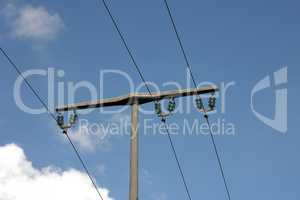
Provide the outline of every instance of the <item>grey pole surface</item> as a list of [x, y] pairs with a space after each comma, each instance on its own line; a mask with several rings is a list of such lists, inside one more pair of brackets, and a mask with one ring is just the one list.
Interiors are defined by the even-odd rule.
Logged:
[[138, 102], [134, 102], [132, 106], [131, 121], [131, 128], [130, 147], [130, 186], [129, 190], [130, 190], [129, 196], [129, 200], [138, 200], [138, 144], [139, 140], [138, 135], [138, 120], [139, 106]]

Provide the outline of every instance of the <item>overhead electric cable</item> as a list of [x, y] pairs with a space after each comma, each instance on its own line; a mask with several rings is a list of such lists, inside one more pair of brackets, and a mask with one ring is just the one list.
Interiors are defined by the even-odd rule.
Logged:
[[91, 181], [93, 185], [93, 186], [97, 192], [98, 196], [102, 199], [100, 200], [104, 200], [97, 186], [88, 169], [79, 152], [74, 144], [68, 134], [66, 134], [66, 136], [73, 148], [75, 153], [76, 153], [77, 158], [79, 159], [83, 167], [86, 172], [86, 173]]
[[[102, 2], [112, 22], [126, 49], [135, 67], [138, 72], [140, 77], [144, 83], [150, 95], [152, 95], [152, 94], [145, 79], [139, 66], [135, 60], [135, 59], [124, 37], [124, 36], [120, 30], [120, 29], [112, 13], [105, 0], [98, 0]], [[185, 189], [189, 199], [192, 200], [191, 197], [182, 169], [174, 146], [172, 140], [172, 138], [168, 135], [173, 154], [176, 159], [177, 165], [183, 182], [185, 187]], [[168, 127], [166, 125], [166, 129], [169, 133]]]
[[56, 121], [56, 118], [54, 114], [50, 111], [48, 107], [32, 86], [29, 82], [24, 76], [18, 67], [8, 55], [4, 49], [0, 47], [0, 50], [1, 52], [11, 65], [18, 74], [25, 82], [25, 83], [28, 87], [33, 93], [34, 95], [39, 101], [47, 111], [54, 120]]
[[[10, 64], [21, 78], [23, 79], [25, 83], [39, 101], [47, 111], [48, 113], [53, 119], [56, 123], [56, 118], [55, 116], [50, 110], [46, 104], [39, 95], [38, 93], [30, 83], [24, 76], [19, 68], [11, 58], [6, 52], [3, 48], [0, 47], [0, 50], [1, 52], [8, 61]], [[76, 155], [84, 169], [90, 180], [92, 184], [95, 189], [101, 200], [104, 200], [102, 196], [87, 167], [78, 151], [68, 134], [65, 131], [65, 134], [73, 149]]]
[[[185, 61], [194, 85], [197, 89], [197, 86], [194, 75], [193, 74], [191, 66], [186, 53], [176, 25], [167, 0], [164, 0], [165, 6], [166, 8], [172, 24], [173, 29], [176, 35], [177, 40], [180, 46], [181, 51], [183, 55]], [[229, 200], [231, 200], [231, 197], [227, 181], [225, 176], [223, 167], [222, 163], [216, 144], [214, 136], [212, 132], [211, 127], [209, 120], [208, 115], [205, 109], [204, 110], [204, 117], [209, 127], [210, 136], [214, 149], [220, 170], [223, 181], [226, 191], [228, 199]], [[201, 99], [200, 95], [199, 96]]]
[[165, 128], [170, 143], [171, 149], [172, 147], [173, 154], [177, 164], [178, 168], [179, 169], [182, 180], [185, 187], [186, 192], [189, 199], [190, 200], [192, 200], [191, 195], [189, 191], [189, 190], [184, 174], [180, 163], [179, 160], [174, 144], [169, 130], [165, 120], [163, 121]]
[[143, 75], [141, 70], [134, 57], [126, 41], [124, 36], [120, 30], [119, 26], [118, 26], [117, 22], [111, 12], [110, 9], [107, 4], [105, 0], [101, 0], [111, 20], [112, 21], [115, 28], [122, 41], [122, 42], [126, 49], [129, 55], [131, 60], [135, 67], [140, 77], [144, 83], [146, 88], [150, 95], [152, 95], [151, 91], [146, 81], [146, 80]]

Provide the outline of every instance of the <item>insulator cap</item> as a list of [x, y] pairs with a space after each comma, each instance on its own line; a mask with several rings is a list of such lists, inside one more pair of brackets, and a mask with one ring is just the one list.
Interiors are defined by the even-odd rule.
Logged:
[[176, 103], [175, 103], [174, 99], [171, 99], [169, 102], [168, 106], [168, 110], [169, 112], [173, 112], [174, 111], [176, 107]]
[[76, 116], [73, 114], [70, 115], [69, 123], [71, 124], [75, 124], [76, 122]]
[[199, 110], [204, 110], [204, 107], [203, 102], [201, 98], [198, 98], [194, 101], [196, 101], [196, 105]]
[[209, 102], [208, 103], [211, 110], [214, 110], [216, 106], [216, 98], [217, 97], [213, 96], [209, 98]]
[[57, 122], [58, 126], [62, 127], [64, 124], [64, 117], [62, 115], [58, 115], [57, 118]]
[[160, 115], [162, 112], [161, 107], [161, 103], [159, 102], [155, 102], [155, 111], [157, 115]]

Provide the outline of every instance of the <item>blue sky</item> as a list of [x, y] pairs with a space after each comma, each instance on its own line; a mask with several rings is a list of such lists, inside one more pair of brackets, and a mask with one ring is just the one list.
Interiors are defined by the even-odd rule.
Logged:
[[[296, 199], [300, 197], [298, 188], [300, 175], [299, 171], [300, 163], [298, 156], [300, 138], [297, 130], [299, 97], [296, 93], [299, 89], [299, 66], [300, 29], [299, 2], [291, 0], [215, 1], [188, 1], [170, 0], [170, 6], [172, 10], [198, 82], [209, 81], [217, 84], [235, 82], [228, 92], [226, 98], [226, 112], [213, 114], [211, 118], [212, 122], [222, 119], [235, 125], [235, 135], [216, 136], [216, 140], [221, 156], [233, 199]], [[24, 71], [32, 69], [46, 69], [50, 67], [65, 70], [65, 76], [56, 80], [66, 82], [87, 80], [98, 86], [100, 70], [115, 69], [128, 73], [135, 84], [140, 84], [140, 80], [103, 6], [96, 1], [32, 1], [26, 0], [8, 1], [1, 2], [0, 44]], [[175, 81], [186, 87], [186, 72], [185, 65], [162, 0], [146, 1], [120, 1], [112, 0], [109, 4], [147, 80], [155, 82], [163, 89], [171, 89], [161, 86], [167, 81]], [[25, 113], [18, 108], [13, 97], [13, 87], [17, 76], [4, 57], [0, 58], [1, 71], [0, 90], [1, 88], [0, 145], [15, 143], [21, 146], [36, 168], [52, 165], [65, 169], [71, 168], [82, 169], [70, 147], [57, 130], [47, 114], [33, 115]], [[140, 199], [185, 199], [186, 195], [177, 170], [167, 139], [164, 135], [146, 135], [141, 133], [140, 143]], [[174, 139], [193, 199], [226, 199], [226, 194], [209, 137], [204, 135], [183, 136], [177, 134]], [[101, 144], [92, 151], [80, 149], [98, 183], [109, 189], [113, 198], [118, 199], [128, 198], [128, 174], [129, 136], [114, 136], [107, 141], [109, 147], [102, 148]], [[283, 134], [266, 125], [256, 118], [250, 107], [250, 97], [252, 89], [258, 81], [285, 66], [288, 66], [288, 83], [280, 88], [288, 87], [288, 131]], [[20, 31], [20, 24], [15, 23], [18, 16], [8, 16], [4, 12], [8, 4], [14, 5], [17, 10], [15, 15], [27, 6], [34, 8], [43, 7], [52, 17], [52, 30], [46, 33], [32, 34]], [[274, 85], [256, 96], [255, 108], [271, 118], [274, 114], [275, 94], [276, 89]], [[123, 95], [129, 92], [127, 82], [121, 77], [113, 75], [104, 80], [104, 97]], [[184, 119], [191, 121], [200, 118], [200, 114], [194, 109], [189, 113], [174, 114], [168, 121], [177, 123], [182, 127]], [[45, 77], [29, 79], [43, 98], [47, 100], [47, 82]], [[113, 115], [103, 114], [95, 111], [83, 117], [91, 122], [106, 122], [113, 119]], [[37, 107], [41, 106], [25, 86], [22, 90], [22, 97], [27, 105]], [[84, 89], [77, 92], [76, 101], [89, 99], [88, 93]], [[159, 122], [155, 115], [140, 115], [140, 119], [154, 119], [155, 124]], [[153, 105], [142, 106], [151, 110]], [[105, 165], [105, 171], [98, 169]]]

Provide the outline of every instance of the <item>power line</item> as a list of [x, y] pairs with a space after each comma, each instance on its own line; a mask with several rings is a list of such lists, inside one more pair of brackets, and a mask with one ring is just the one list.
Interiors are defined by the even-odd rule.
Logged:
[[25, 82], [25, 83], [28, 87], [33, 93], [34, 95], [39, 101], [47, 111], [54, 120], [56, 121], [56, 119], [55, 115], [51, 112], [46, 104], [35, 90], [29, 82], [24, 76], [21, 71], [20, 71], [18, 67], [8, 55], [4, 50], [4, 49], [0, 47], [0, 50], [5, 57], [11, 65], [15, 70], [22, 78]]
[[223, 168], [223, 167], [219, 154], [215, 141], [214, 136], [212, 133], [212, 131], [210, 123], [208, 117], [208, 115], [206, 115], [205, 118], [208, 125], [209, 126], [210, 136], [214, 149], [218, 162], [220, 170], [224, 183], [224, 184], [228, 198], [230, 200], [231, 198], [230, 192], [229, 190], [227, 181], [225, 175]]
[[[187, 55], [183, 46], [183, 44], [173, 17], [167, 0], [164, 0], [165, 6], [166, 8], [172, 24], [173, 29], [176, 35], [177, 40], [180, 46], [181, 51], [183, 55], [185, 61], [193, 82], [196, 88], [197, 88], [197, 86], [189, 61], [187, 57]], [[205, 109], [204, 110], [204, 116], [209, 127], [210, 132], [210, 136], [214, 149], [215, 154], [218, 161], [219, 169], [220, 167], [221, 175], [223, 180], [227, 195], [228, 199], [231, 200], [231, 197], [227, 181], [225, 176], [223, 167], [221, 159], [219, 155], [218, 148], [217, 150], [215, 139], [212, 133], [211, 127], [207, 113]]]
[[[0, 50], [4, 56], [15, 70], [18, 74], [18, 75], [22, 77], [28, 87], [43, 106], [48, 112], [48, 113], [52, 118], [56, 123], [56, 118], [55, 116], [50, 110], [46, 104], [39, 95], [38, 93], [33, 87], [30, 83], [23, 75], [20, 69], [6, 52], [3, 48], [0, 47]], [[95, 183], [87, 167], [77, 149], [71, 139], [67, 133], [68, 132], [64, 132], [75, 153], [77, 156], [84, 169], [95, 189], [101, 200], [104, 200]]]
[[134, 65], [140, 77], [144, 83], [146, 88], [150, 95], [152, 94], [150, 89], [146, 81], [146, 80], [143, 75], [140, 68], [135, 59], [124, 37], [124, 36], [120, 30], [118, 25], [107, 4], [105, 0], [102, 0], [102, 2], [105, 8], [111, 19], [116, 30], [122, 41], [122, 42], [126, 49], [130, 57], [130, 58]]
[[86, 165], [82, 159], [79, 153], [79, 152], [72, 141], [68, 134], [66, 134], [66, 136], [73, 148], [75, 153], [76, 153], [76, 155], [80, 161], [82, 165], [86, 172], [86, 173], [91, 181], [100, 198], [102, 199], [100, 200], [104, 200], [100, 192], [97, 187], [97, 186], [90, 173]]
[[178, 168], [179, 169], [182, 180], [185, 187], [186, 192], [189, 199], [190, 200], [192, 200], [187, 183], [185, 179], [185, 177], [180, 163], [179, 160], [174, 144], [170, 133], [167, 125], [165, 120], [163, 120], [163, 121], [165, 128], [166, 132], [167, 130], [167, 134], [170, 144], [170, 145], [172, 149], [173, 154], [177, 164]]
[[[146, 87], [150, 95], [152, 95], [152, 94], [142, 73], [140, 69], [140, 68], [135, 60], [133, 55], [120, 29], [105, 0], [102, 0], [102, 2], [113, 23], [113, 24], [121, 39], [132, 61], [134, 65]], [[172, 150], [173, 153], [177, 163], [178, 168], [180, 172], [183, 183], [184, 183], [185, 189], [189, 199], [192, 200], [191, 197], [188, 187], [186, 183], [185, 177], [176, 152], [175, 150], [175, 146], [173, 144], [172, 139], [169, 134], [168, 135], [169, 139]], [[167, 125], [166, 128], [167, 132], [169, 133], [169, 131]]]
[[172, 24], [173, 29], [176, 35], [176, 37], [179, 43], [181, 51], [182, 51], [184, 58], [185, 61], [190, 74], [194, 85], [195, 87], [196, 89], [197, 87], [197, 86], [194, 75], [193, 75], [191, 66], [190, 65], [189, 61], [187, 57], [187, 55], [183, 46], [183, 43], [182, 42], [178, 31], [174, 20], [170, 9], [167, 1], [165, 0], [164, 0], [165, 4], [166, 7]]

